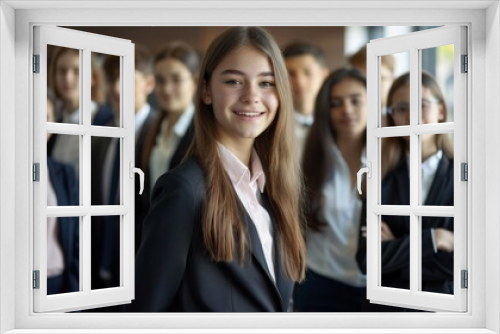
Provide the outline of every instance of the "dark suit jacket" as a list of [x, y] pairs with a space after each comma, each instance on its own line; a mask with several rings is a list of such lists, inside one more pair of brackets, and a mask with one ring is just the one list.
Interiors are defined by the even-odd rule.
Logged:
[[[59, 241], [64, 254], [64, 262], [65, 268], [63, 274], [63, 292], [70, 292], [79, 291], [79, 221], [78, 217], [58, 217], [59, 231]], [[79, 206], [79, 188], [78, 183], [75, 177], [75, 173], [71, 166], [57, 162], [47, 156], [47, 162], [50, 179], [58, 201], [58, 206]]]
[[[203, 240], [201, 218], [201, 212], [205, 197], [205, 181], [201, 167], [191, 158], [161, 177], [155, 185], [151, 209], [144, 223], [143, 238], [136, 260], [135, 300], [123, 309], [128, 312], [247, 312], [286, 311], [293, 287], [293, 283], [285, 278], [280, 265], [279, 240], [275, 237], [275, 268], [276, 284], [270, 277], [256, 229], [248, 214], [244, 211], [243, 220], [246, 224], [251, 250], [247, 256], [247, 261], [241, 266], [238, 253], [232, 262], [214, 262], [207, 253]], [[271, 218], [274, 222], [272, 211], [268, 205]]]
[[[119, 286], [119, 276], [120, 271], [119, 262], [120, 258], [119, 247], [120, 220], [119, 216], [93, 216], [91, 222], [91, 271], [92, 269], [91, 281], [92, 289], [114, 287]], [[111, 185], [113, 177], [118, 178], [120, 173], [113, 173], [112, 177], [108, 179], [103, 179], [103, 171], [109, 147], [112, 142], [112, 138], [104, 137], [92, 137], [91, 148], [91, 205], [109, 205], [109, 199], [103, 198], [102, 190], [105, 183]], [[114, 121], [112, 120], [103, 126], [114, 126]], [[109, 276], [99, 275], [104, 271], [111, 275]], [[114, 206], [119, 203], [113, 203]], [[115, 191], [119, 191], [119, 187]]]
[[[142, 195], [138, 194], [139, 185], [136, 182], [135, 213], [135, 231], [136, 253], [140, 245], [143, 223], [146, 216], [149, 210], [151, 202], [151, 183], [149, 169], [149, 163], [152, 150], [156, 142], [156, 139], [160, 131], [163, 120], [166, 116], [165, 113], [157, 112], [145, 126], [147, 125], [146, 135], [138, 148], [141, 152], [135, 154], [140, 154], [140, 160], [136, 160], [136, 165], [145, 173], [144, 184], [144, 190]], [[182, 161], [194, 137], [194, 124], [192, 120], [186, 132], [180, 141], [173, 155], [167, 170], [165, 172], [174, 168]]]
[[[431, 232], [431, 228], [444, 228], [450, 231], [454, 230], [452, 217], [422, 217], [422, 290], [449, 294], [453, 294], [453, 253], [439, 251], [434, 254]], [[409, 216], [382, 216], [382, 220], [386, 221], [395, 237], [393, 241], [382, 242], [382, 286], [409, 289], [410, 241], [410, 227]], [[424, 205], [443, 206], [453, 206], [454, 202], [453, 160], [444, 155], [437, 168], [436, 174]], [[409, 205], [410, 199], [408, 169], [406, 160], [403, 160], [395, 170], [384, 178], [382, 185], [382, 205]], [[366, 239], [360, 235], [357, 256], [358, 264], [363, 272], [366, 272]], [[361, 223], [362, 226], [366, 226], [366, 206], [365, 206]]]
[[[99, 108], [92, 121], [92, 125], [100, 126], [104, 126], [109, 123], [113, 121], [114, 115], [110, 104], [106, 104], [99, 107]], [[57, 134], [52, 134], [47, 145], [47, 155], [51, 157], [54, 146], [58, 137]], [[60, 118], [55, 121], [59, 122], [63, 122], [62, 121], [61, 115]]]

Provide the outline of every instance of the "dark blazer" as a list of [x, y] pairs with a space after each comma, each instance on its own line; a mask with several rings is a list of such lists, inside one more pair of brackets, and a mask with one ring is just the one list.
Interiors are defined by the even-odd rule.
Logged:
[[[135, 231], [136, 253], [140, 245], [143, 223], [146, 216], [149, 210], [151, 202], [151, 182], [149, 170], [149, 163], [152, 149], [155, 145], [157, 137], [160, 131], [162, 123], [167, 114], [163, 113], [157, 112], [148, 124], [147, 134], [138, 148], [141, 152], [135, 154], [140, 154], [140, 160], [136, 160], [136, 164], [145, 173], [144, 184], [144, 190], [142, 195], [138, 195], [139, 184], [136, 182], [135, 213]], [[179, 143], [173, 155], [167, 170], [165, 172], [174, 168], [182, 161], [194, 137], [194, 123], [192, 120], [185, 134]]]
[[138, 135], [136, 140], [135, 155], [135, 165], [142, 168], [142, 155], [149, 133], [155, 126], [155, 122], [157, 122], [159, 116], [158, 115], [159, 111], [151, 106], [150, 111], [146, 119], [145, 119], [141, 129]]
[[[123, 309], [127, 312], [249, 312], [286, 311], [292, 293], [293, 283], [285, 277], [280, 264], [279, 239], [275, 238], [275, 268], [276, 284], [272, 279], [268, 271], [260, 241], [255, 227], [246, 210], [243, 215], [249, 238], [248, 243], [251, 249], [244, 264], [239, 264], [239, 254], [230, 262], [215, 262], [208, 256], [203, 240], [201, 220], [201, 212], [205, 197], [206, 187], [202, 169], [194, 158], [189, 158], [176, 168], [165, 174], [158, 180], [154, 188], [152, 205], [144, 223], [142, 244], [136, 257], [135, 299]], [[267, 205], [270, 215], [274, 221], [271, 207]]]
[[[119, 286], [119, 277], [120, 273], [119, 262], [120, 259], [119, 246], [120, 221], [119, 216], [93, 216], [91, 222], [91, 269], [92, 273], [91, 278], [91, 283], [92, 289], [114, 287]], [[104, 184], [112, 184], [114, 178], [114, 183], [118, 185], [119, 170], [113, 174], [110, 179], [103, 179], [103, 171], [109, 147], [112, 142], [112, 138], [104, 137], [92, 137], [91, 148], [91, 205], [109, 205], [110, 199], [103, 198], [102, 188]], [[114, 121], [110, 120], [105, 126], [114, 126]], [[115, 186], [114, 190], [119, 192], [119, 186]], [[119, 160], [119, 154], [114, 158]], [[110, 275], [100, 275], [104, 272]], [[118, 203], [110, 202], [116, 206]]]
[[[110, 105], [106, 104], [99, 107], [99, 108], [94, 117], [92, 121], [92, 125], [101, 126], [105, 126], [109, 123], [113, 121], [114, 115]], [[58, 136], [57, 134], [52, 134], [47, 144], [47, 152], [48, 156], [51, 156], [54, 147]], [[62, 122], [62, 114], [56, 121], [58, 122]]]
[[142, 230], [142, 224], [145, 216], [146, 216], [149, 206], [150, 193], [151, 189], [150, 186], [148, 165], [145, 165], [142, 160], [143, 154], [151, 131], [156, 128], [156, 124], [159, 118], [159, 112], [151, 106], [150, 112], [145, 121], [140, 131], [136, 140], [135, 153], [135, 166], [141, 169], [145, 173], [144, 186], [144, 190], [142, 194], [139, 194], [140, 186], [140, 181], [139, 177], [135, 177], [135, 251], [136, 253], [140, 244]]
[[[59, 240], [64, 256], [63, 289], [61, 292], [70, 292], [79, 291], [79, 221], [78, 217], [58, 217], [59, 231]], [[79, 187], [76, 179], [74, 170], [71, 166], [57, 162], [47, 156], [47, 164], [51, 182], [57, 198], [58, 206], [79, 206]]]
[[[442, 228], [453, 231], [453, 217], [422, 217], [422, 290], [424, 291], [453, 294], [453, 254], [441, 251], [434, 253], [431, 232], [431, 228]], [[386, 222], [395, 236], [394, 240], [382, 243], [382, 286], [409, 289], [409, 269], [410, 259], [409, 255], [410, 231], [409, 217], [401, 216], [382, 216], [382, 220]], [[443, 156], [438, 165], [437, 170], [426, 200], [424, 205], [443, 206], [453, 206], [454, 202], [453, 159], [449, 159], [443, 152]], [[382, 184], [382, 205], [409, 205], [410, 199], [408, 169], [406, 161], [404, 158], [397, 168], [385, 177]], [[366, 272], [366, 239], [360, 234], [357, 256], [358, 264], [363, 272]], [[361, 223], [362, 226], [366, 226], [366, 205]]]

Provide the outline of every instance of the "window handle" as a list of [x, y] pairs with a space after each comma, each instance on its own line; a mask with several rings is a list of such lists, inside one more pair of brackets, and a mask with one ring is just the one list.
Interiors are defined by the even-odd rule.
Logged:
[[367, 167], [361, 168], [357, 173], [357, 189], [359, 194], [361, 195], [362, 193], [361, 187], [362, 175], [363, 173], [367, 173], [367, 177], [370, 178], [371, 178], [371, 162], [367, 162]]
[[139, 193], [141, 196], [144, 188], [144, 172], [139, 168], [135, 168], [133, 163], [132, 160], [129, 164], [129, 176], [132, 180], [134, 177], [134, 173], [135, 173], [139, 174], [140, 180], [140, 189]]

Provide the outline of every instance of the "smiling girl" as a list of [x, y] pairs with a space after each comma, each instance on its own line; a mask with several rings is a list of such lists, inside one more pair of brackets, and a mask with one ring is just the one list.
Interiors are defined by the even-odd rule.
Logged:
[[214, 40], [208, 50], [201, 68], [196, 99], [194, 140], [189, 155], [182, 164], [159, 179], [153, 191], [151, 209], [144, 223], [143, 238], [136, 260], [136, 299], [126, 307], [125, 311], [166, 312], [195, 312], [212, 311], [225, 312], [286, 311], [292, 293], [293, 283], [304, 279], [305, 248], [300, 226], [300, 188], [299, 167], [294, 155], [293, 140], [293, 107], [286, 69], [279, 49], [271, 36], [260, 27], [235, 27], [227, 30]]

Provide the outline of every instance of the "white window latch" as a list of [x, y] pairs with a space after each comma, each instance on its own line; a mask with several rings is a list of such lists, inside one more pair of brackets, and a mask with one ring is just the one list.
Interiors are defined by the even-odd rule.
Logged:
[[362, 193], [361, 186], [362, 179], [362, 175], [363, 173], [367, 173], [367, 177], [370, 178], [371, 178], [371, 162], [367, 162], [367, 166], [363, 168], [360, 169], [357, 173], [357, 186], [358, 192], [361, 196]]
[[140, 189], [139, 193], [141, 196], [144, 188], [144, 172], [139, 168], [135, 168], [133, 163], [132, 160], [129, 164], [129, 176], [132, 180], [134, 177], [134, 173], [135, 173], [139, 174], [140, 180]]

